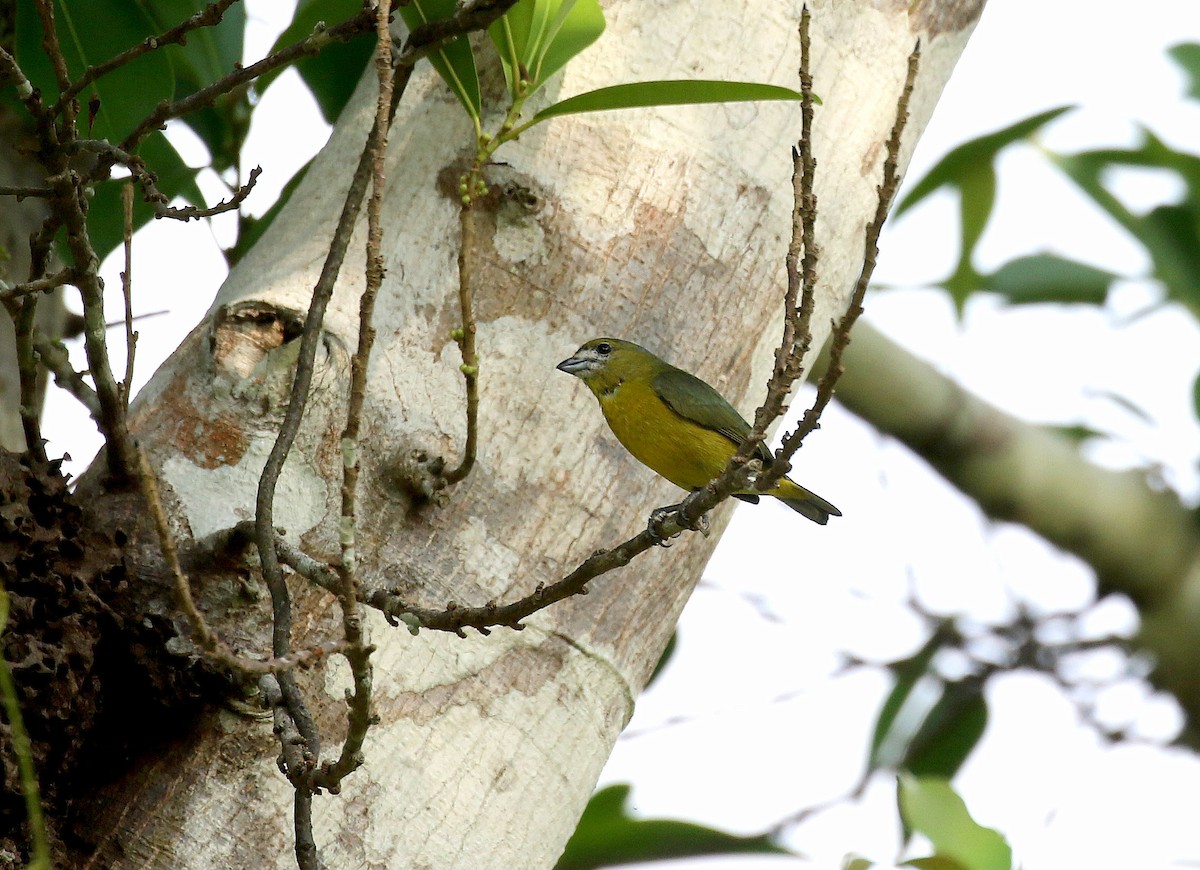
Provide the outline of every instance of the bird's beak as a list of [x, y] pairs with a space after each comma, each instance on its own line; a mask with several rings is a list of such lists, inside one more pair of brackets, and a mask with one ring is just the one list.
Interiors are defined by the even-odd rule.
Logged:
[[559, 370], [569, 374], [575, 375], [588, 368], [591, 361], [577, 356], [573, 356], [559, 363], [556, 367]]

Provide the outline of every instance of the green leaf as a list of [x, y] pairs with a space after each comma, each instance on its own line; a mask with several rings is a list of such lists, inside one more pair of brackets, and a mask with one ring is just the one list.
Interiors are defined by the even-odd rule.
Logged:
[[[375, 41], [373, 32], [366, 32], [346, 42], [335, 42], [325, 47], [319, 54], [300, 60], [295, 64], [297, 71], [314, 96], [325, 120], [331, 124], [335, 122], [346, 104], [374, 51]], [[272, 52], [310, 36], [317, 24], [322, 21], [331, 26], [353, 17], [363, 10], [362, 0], [299, 0], [291, 23], [283, 32], [272, 47]], [[285, 70], [277, 69], [257, 79], [256, 88], [262, 94]]]
[[[143, 55], [136, 60], [103, 76], [79, 94], [82, 109], [79, 122], [81, 135], [88, 138], [106, 138], [115, 143], [124, 139], [161, 101], [172, 98], [174, 91], [174, 73], [170, 59], [163, 51], [155, 51]], [[54, 0], [54, 11], [58, 39], [71, 79], [77, 79], [90, 66], [99, 64], [139, 43], [155, 33], [156, 29], [142, 2], [127, 0], [90, 0], [85, 4]], [[16, 27], [15, 46], [18, 61], [33, 84], [42, 90], [47, 102], [54, 102], [60, 93], [51, 63], [42, 48], [43, 31], [33, 0], [18, 0], [16, 7]], [[98, 111], [89, 131], [88, 123], [89, 103], [94, 96], [99, 99]]]
[[974, 172], [963, 177], [959, 185], [961, 234], [959, 261], [953, 274], [944, 282], [960, 315], [969, 296], [982, 287], [982, 277], [973, 266], [974, 250], [984, 231], [992, 213], [995, 199], [996, 177], [993, 166], [989, 163], [981, 166]]
[[[482, 114], [480, 86], [474, 58], [468, 37], [462, 36], [443, 44], [441, 48], [429, 55], [430, 62], [457, 97], [477, 126]], [[426, 23], [448, 19], [454, 14], [457, 5], [455, 0], [412, 0], [409, 4], [399, 8], [399, 12], [411, 31]]]
[[489, 27], [487, 31], [499, 54], [510, 96], [515, 98], [517, 94], [517, 82], [520, 77], [520, 67], [527, 65], [525, 60], [536, 0], [519, 0], [508, 12]]
[[842, 866], [842, 870], [868, 870], [875, 866], [874, 862], [864, 858], [856, 856], [848, 856]]
[[1046, 253], [1015, 258], [984, 279], [985, 288], [1004, 297], [1012, 304], [1055, 303], [1081, 303], [1099, 305], [1104, 303], [1117, 275], [1093, 266]]
[[[901, 740], [906, 747], [913, 729], [906, 723], [898, 723], [898, 717], [919, 680], [929, 674], [930, 665], [937, 652], [951, 640], [954, 635], [951, 625], [944, 623], [940, 625], [917, 653], [907, 659], [894, 663], [890, 667], [896, 681], [892, 691], [884, 703], [878, 716], [871, 743], [868, 760], [868, 771], [875, 771], [883, 767], [897, 766], [900, 762], [900, 756], [886, 757], [883, 750], [895, 747]], [[903, 732], [896, 730], [903, 724]]]
[[[1200, 212], [1200, 157], [1173, 149], [1148, 131], [1144, 131], [1143, 143], [1136, 149], [1103, 149], [1071, 155], [1055, 155], [1054, 162], [1088, 196], [1146, 248], [1153, 265], [1153, 276], [1164, 284], [1169, 298], [1188, 306], [1194, 316], [1200, 316]], [[1177, 175], [1186, 190], [1180, 201], [1158, 206], [1143, 214], [1136, 214], [1107, 189], [1105, 180], [1113, 167], [1132, 167], [1158, 169]]]
[[943, 282], [960, 313], [968, 297], [981, 288], [982, 278], [973, 266], [974, 251], [990, 220], [995, 202], [996, 182], [995, 161], [1000, 152], [1010, 145], [1027, 138], [1071, 107], [1061, 107], [1043, 112], [1002, 129], [967, 142], [951, 150], [922, 178], [912, 187], [895, 208], [893, 216], [897, 217], [943, 187], [956, 188], [960, 201], [961, 239], [959, 259], [953, 274]]
[[988, 718], [987, 705], [979, 681], [967, 680], [946, 685], [940, 699], [930, 710], [909, 744], [903, 766], [909, 772], [919, 777], [936, 776], [947, 780], [952, 778], [978, 743], [985, 729]]
[[1112, 433], [1099, 430], [1083, 424], [1070, 424], [1068, 425], [1042, 425], [1041, 428], [1077, 445], [1089, 440], [1099, 438], [1112, 438]]
[[936, 855], [927, 857], [913, 859], [904, 863], [899, 866], [905, 866], [917, 868], [920, 870], [969, 870], [963, 864], [956, 860], [948, 857]]
[[[898, 798], [901, 816], [908, 827], [925, 835], [934, 846], [936, 857], [956, 862], [964, 870], [1012, 870], [1012, 850], [997, 831], [978, 825], [971, 817], [963, 801], [943, 778], [924, 778], [903, 774], [899, 777]], [[955, 865], [917, 864], [910, 862], [912, 866], [938, 867]]]
[[[196, 170], [188, 167], [175, 149], [161, 132], [155, 132], [146, 138], [139, 150], [148, 167], [157, 175], [159, 189], [170, 198], [181, 197], [193, 205], [204, 206], [203, 196], [195, 182]], [[123, 242], [123, 206], [120, 196], [120, 188], [126, 183], [126, 179], [111, 179], [96, 185], [95, 194], [89, 203], [88, 216], [89, 233], [96, 253], [102, 259]], [[153, 208], [143, 200], [140, 188], [135, 186], [133, 221], [135, 231], [153, 218]]]
[[[230, 73], [242, 59], [246, 15], [243, 5], [236, 4], [227, 10], [217, 26], [197, 29], [188, 34], [186, 46], [165, 45], [176, 72], [177, 92], [194, 93]], [[210, 152], [213, 166], [220, 171], [236, 163], [249, 123], [250, 108], [247, 91], [243, 88], [217, 99], [214, 105], [203, 107], [181, 118], [204, 142]], [[165, 31], [205, 8], [206, 0], [155, 0], [147, 9], [158, 31]]]
[[618, 864], [692, 856], [730, 854], [795, 854], [775, 843], [768, 836], [741, 837], [690, 823], [665, 820], [639, 820], [630, 816], [627, 807], [630, 785], [613, 785], [593, 795], [555, 870], [588, 870]]
[[549, 39], [540, 54], [536, 67], [534, 83], [535, 89], [543, 84], [569, 61], [596, 41], [605, 29], [605, 20], [598, 0], [569, 0], [564, 3], [548, 34]]
[[781, 86], [758, 83], [703, 80], [666, 80], [632, 83], [602, 88], [565, 99], [544, 109], [535, 116], [530, 125], [552, 117], [578, 113], [658, 106], [757, 101], [800, 101], [803, 95], [795, 91]]
[[[235, 4], [225, 11], [220, 22], [215, 26], [195, 29], [187, 34], [185, 45], [171, 45], [164, 48], [172, 54], [178, 79], [204, 86], [231, 72], [242, 60], [246, 13], [242, 4]], [[158, 33], [176, 26], [207, 7], [207, 0], [153, 0], [145, 9]]]
[[899, 216], [937, 190], [944, 186], [962, 188], [965, 179], [984, 170], [994, 171], [993, 163], [1000, 151], [1012, 144], [1027, 138], [1073, 107], [1063, 106], [1040, 113], [1010, 126], [970, 141], [951, 150], [921, 179], [914, 185], [896, 207], [894, 215]]
[[1190, 80], [1186, 95], [1193, 99], [1200, 100], [1200, 44], [1194, 43], [1182, 43], [1174, 46], [1168, 50], [1168, 55], [1180, 65], [1188, 76]]

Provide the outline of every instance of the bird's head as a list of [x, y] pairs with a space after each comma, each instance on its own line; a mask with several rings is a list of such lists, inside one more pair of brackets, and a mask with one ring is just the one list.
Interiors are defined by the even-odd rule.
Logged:
[[635, 344], [619, 339], [605, 337], [593, 339], [585, 343], [570, 357], [557, 365], [558, 369], [581, 379], [597, 394], [613, 390], [623, 382], [640, 377], [651, 377], [665, 364], [650, 352]]

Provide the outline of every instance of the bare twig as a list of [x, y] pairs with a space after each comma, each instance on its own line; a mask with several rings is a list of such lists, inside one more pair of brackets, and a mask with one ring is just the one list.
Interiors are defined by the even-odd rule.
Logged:
[[[290, 598], [276, 552], [273, 516], [275, 487], [285, 461], [298, 432], [310, 392], [317, 348], [321, 341], [324, 314], [347, 251], [351, 237], [374, 166], [372, 144], [381, 133], [377, 122], [359, 159], [331, 240], [329, 251], [314, 290], [300, 340], [293, 385], [277, 438], [262, 471], [257, 492], [254, 536], [264, 579], [272, 597], [272, 644], [274, 656], [286, 655], [291, 643], [292, 623]], [[398, 55], [387, 116], [390, 122], [417, 60], [441, 42], [487, 25], [509, 8], [514, 0], [486, 0], [491, 16], [480, 20], [475, 5], [458, 11], [448, 27], [440, 28], [438, 39], [414, 47], [416, 36], [427, 29], [423, 28], [412, 34], [404, 50]], [[308, 757], [314, 760], [320, 757], [321, 737], [293, 680], [285, 673], [278, 682], [284, 705], [305, 742]], [[288, 768], [287, 775], [297, 789], [297, 818], [309, 808], [298, 796], [314, 785], [307, 769]]]
[[143, 41], [97, 65], [88, 67], [80, 77], [63, 90], [58, 100], [50, 109], [51, 114], [56, 115], [77, 95], [86, 87], [106, 74], [130, 63], [143, 55], [170, 44], [185, 44], [188, 33], [199, 28], [215, 26], [220, 23], [226, 10], [239, 0], [216, 0], [174, 27], [156, 36], [148, 37]]
[[462, 325], [454, 333], [454, 338], [459, 345], [463, 361], [460, 369], [464, 377], [466, 389], [466, 437], [463, 454], [459, 465], [444, 474], [445, 483], [451, 484], [461, 481], [468, 475], [475, 462], [477, 450], [478, 390], [478, 376], [479, 364], [475, 341], [477, 328], [473, 313], [473, 292], [470, 259], [474, 244], [473, 191], [468, 190], [460, 207], [460, 243], [458, 255], [459, 287], [459, 296]]
[[51, 62], [57, 83], [60, 91], [64, 91], [70, 86], [70, 80], [65, 58], [58, 42], [57, 31], [52, 0], [37, 0], [36, 6], [43, 32], [42, 46], [46, 55]]
[[[751, 432], [731, 459], [723, 473], [704, 488], [686, 498], [676, 510], [683, 528], [695, 528], [700, 517], [744, 485], [747, 464], [765, 441], [767, 428], [785, 411], [787, 398], [794, 384], [803, 374], [803, 358], [811, 344], [811, 319], [814, 307], [816, 274], [819, 252], [815, 239], [817, 200], [813, 191], [816, 163], [811, 147], [814, 99], [810, 63], [810, 12], [805, 5], [801, 11], [799, 30], [801, 55], [799, 73], [802, 97], [801, 106], [802, 131], [800, 140], [793, 150], [793, 196], [792, 237], [785, 262], [788, 278], [785, 294], [784, 326], [766, 396], [756, 412]], [[765, 492], [787, 471], [787, 463], [776, 462], [756, 475], [755, 486]]]
[[49, 188], [45, 187], [23, 186], [0, 185], [0, 195], [7, 196], [15, 196], [18, 202], [26, 198], [33, 197], [37, 197], [44, 198], [53, 195], [53, 191]]
[[817, 396], [795, 430], [784, 438], [775, 463], [786, 471], [786, 463], [799, 447], [803, 439], [816, 428], [820, 415], [831, 400], [835, 386], [843, 371], [841, 360], [850, 339], [850, 330], [863, 311], [863, 301], [878, 256], [878, 240], [900, 182], [898, 160], [903, 132], [908, 118], [908, 109], [920, 63], [920, 45], [918, 41], [909, 57], [905, 83], [897, 107], [897, 114], [887, 143], [882, 182], [877, 189], [877, 201], [875, 214], [865, 233], [863, 263], [848, 308], [834, 329], [831, 341], [828, 367], [818, 383]]
[[40, 363], [46, 367], [53, 376], [58, 387], [67, 391], [86, 408], [94, 421], [99, 425], [101, 418], [101, 404], [95, 391], [72, 365], [67, 348], [59, 341], [50, 338], [36, 328], [32, 334], [32, 342]]
[[36, 294], [24, 298], [19, 305], [19, 310], [13, 321], [14, 325], [19, 385], [19, 412], [27, 449], [41, 463], [46, 462], [45, 444], [40, 427], [40, 409], [38, 405], [38, 369], [33, 343], [37, 307], [39, 298]]
[[67, 229], [67, 245], [76, 265], [79, 288], [83, 304], [84, 332], [84, 345], [90, 371], [100, 406], [100, 426], [106, 437], [107, 449], [105, 453], [110, 473], [118, 480], [127, 479], [133, 472], [136, 462], [132, 440], [129, 433], [124, 400], [113, 373], [108, 351], [104, 311], [103, 284], [97, 272], [99, 261], [92, 246], [86, 223], [86, 214], [78, 177], [74, 172], [69, 171], [53, 182], [58, 190], [55, 206]]
[[252, 191], [262, 171], [260, 165], [252, 168], [247, 183], [238, 188], [230, 198], [222, 201], [211, 207], [203, 208], [193, 206], [175, 207], [164, 206], [155, 208], [155, 218], [167, 218], [185, 221], [206, 218], [236, 210]]
[[47, 292], [66, 284], [74, 284], [76, 276], [76, 270], [71, 267], [66, 267], [52, 275], [45, 276], [10, 286], [5, 286], [0, 281], [0, 301], [14, 300], [23, 296]]
[[314, 55], [333, 42], [345, 41], [370, 29], [373, 25], [374, 17], [371, 10], [363, 10], [351, 18], [330, 27], [320, 26], [310, 35], [248, 66], [240, 67], [213, 83], [179, 100], [160, 103], [119, 145], [122, 150], [131, 151], [149, 134], [161, 128], [168, 120], [184, 115], [211, 104], [218, 98], [272, 70], [285, 66], [307, 55]]
[[126, 356], [125, 375], [121, 386], [127, 411], [131, 394], [136, 345], [138, 334], [133, 328], [132, 293], [132, 249], [133, 219], [133, 186], [128, 183], [122, 186], [123, 219], [123, 239], [125, 267], [121, 274], [122, 290], [124, 302], [124, 318], [126, 337]]
[[389, 24], [391, 0], [378, 0], [376, 68], [379, 85], [375, 120], [368, 145], [371, 154], [372, 187], [367, 206], [366, 283], [360, 302], [358, 345], [351, 361], [351, 379], [346, 423], [341, 440], [343, 455], [343, 480], [341, 490], [342, 557], [337, 569], [339, 581], [337, 594], [342, 612], [343, 634], [347, 644], [346, 657], [351, 669], [353, 692], [347, 696], [348, 710], [347, 736], [337, 759], [321, 767], [313, 777], [316, 786], [336, 792], [343, 778], [363, 763], [362, 747], [373, 718], [371, 713], [372, 673], [370, 658], [373, 648], [365, 643], [362, 627], [362, 609], [358, 599], [356, 539], [357, 487], [360, 469], [360, 433], [369, 364], [375, 337], [373, 322], [374, 307], [384, 275], [382, 248], [382, 201], [386, 186], [385, 160], [392, 109], [393, 74]]

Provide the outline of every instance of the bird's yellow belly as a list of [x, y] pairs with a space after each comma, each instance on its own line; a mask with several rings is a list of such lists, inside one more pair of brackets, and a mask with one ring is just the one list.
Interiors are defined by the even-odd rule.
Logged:
[[609, 396], [600, 398], [601, 408], [613, 432], [625, 448], [638, 460], [677, 486], [690, 491], [704, 486], [721, 472], [736, 449], [735, 445], [726, 437], [679, 416], [664, 404], [651, 387], [626, 382]]

